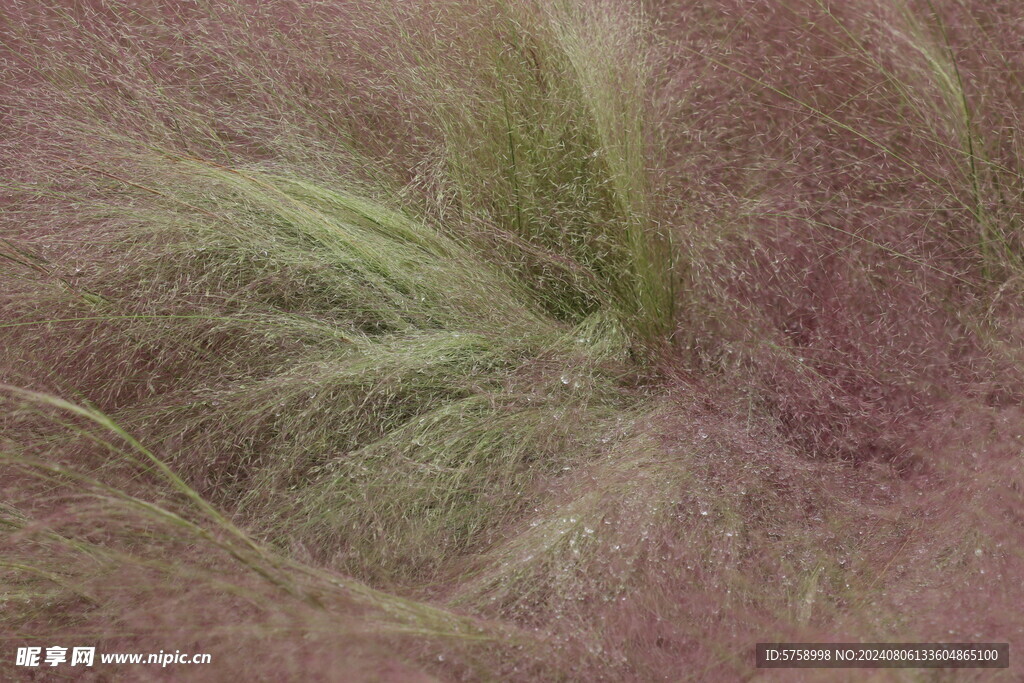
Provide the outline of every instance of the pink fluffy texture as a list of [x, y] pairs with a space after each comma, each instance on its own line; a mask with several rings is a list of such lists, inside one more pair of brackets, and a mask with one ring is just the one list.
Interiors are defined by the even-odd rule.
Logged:
[[[1023, 310], [1024, 6], [1014, 0], [587, 1], [459, 2], [13, 0], [0, 7], [0, 378], [5, 390], [0, 421], [0, 588], [5, 649], [0, 666], [20, 676], [7, 652], [25, 644], [97, 644], [104, 652], [211, 651], [213, 664], [192, 669], [108, 668], [99, 677], [218, 680], [748, 680], [757, 641], [1010, 641], [1012, 666], [990, 680], [1019, 680], [1024, 630]], [[858, 670], [759, 672], [768, 680], [861, 680]], [[370, 246], [344, 246], [324, 225], [356, 225]], [[634, 56], [606, 72], [591, 66], [595, 55]], [[632, 116], [645, 118], [639, 135], [614, 137]], [[920, 672], [891, 669], [876, 680], [920, 680]], [[75, 413], [40, 394], [97, 411]]]

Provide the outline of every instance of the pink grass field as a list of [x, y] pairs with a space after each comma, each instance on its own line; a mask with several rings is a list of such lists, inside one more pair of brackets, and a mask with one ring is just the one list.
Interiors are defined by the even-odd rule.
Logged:
[[[3, 680], [534, 681], [1019, 681], [1024, 675], [1024, 9], [1018, 0], [6, 0], [0, 7], [0, 672]], [[1009, 642], [1009, 668], [756, 669], [757, 642]], [[99, 653], [209, 652], [210, 664], [18, 665], [17, 648], [92, 646]]]

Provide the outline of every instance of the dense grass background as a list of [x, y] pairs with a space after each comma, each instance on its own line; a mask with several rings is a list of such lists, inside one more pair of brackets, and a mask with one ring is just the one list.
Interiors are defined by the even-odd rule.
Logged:
[[[0, 7], [0, 491], [3, 668], [19, 645], [96, 644], [102, 652], [210, 651], [214, 663], [188, 676], [265, 680], [739, 680], [752, 677], [755, 641], [1023, 641], [1022, 490], [1024, 127], [1024, 9], [1011, 0], [716, 2], [588, 0], [515, 2], [18, 1]], [[953, 680], [898, 669], [880, 680]], [[112, 677], [159, 675], [137, 668], [105, 672]], [[1020, 677], [1017, 660], [995, 680]]]

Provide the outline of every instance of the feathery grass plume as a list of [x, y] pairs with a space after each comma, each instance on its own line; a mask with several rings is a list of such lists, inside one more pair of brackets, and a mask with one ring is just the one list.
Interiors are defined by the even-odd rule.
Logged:
[[[317, 548], [320, 558], [344, 552], [346, 565], [377, 573], [422, 571], [463, 547], [480, 529], [517, 506], [516, 497], [536, 474], [554, 470], [573, 434], [622, 401], [615, 391], [628, 340], [612, 325], [589, 319], [577, 330], [543, 318], [529, 292], [464, 246], [425, 224], [358, 196], [254, 169], [239, 170], [195, 159], [147, 155], [133, 160], [130, 170], [105, 172], [107, 200], [132, 197], [130, 206], [100, 205], [132, 239], [116, 273], [94, 283], [104, 303], [90, 315], [56, 317], [32, 322], [89, 329], [81, 351], [97, 352], [103, 332], [112, 336], [108, 349], [122, 354], [125, 373], [105, 377], [92, 396], [107, 396], [121, 416], [153, 442], [185, 446], [171, 461], [206, 495], [240, 513], [261, 517], [266, 532]], [[171, 394], [125, 401], [123, 384], [132, 383], [142, 354], [162, 358], [185, 353], [176, 366], [161, 362]], [[65, 292], [47, 281], [42, 286], [60, 301]], [[14, 322], [13, 328], [27, 335], [37, 326]], [[381, 507], [381, 486], [394, 500]], [[258, 346], [264, 357], [248, 355]], [[352, 530], [339, 538], [338, 526]]]
[[638, 7], [603, 1], [584, 3], [560, 2], [499, 3], [467, 16], [460, 42], [454, 43], [433, 26], [404, 22], [403, 29], [420, 49], [395, 75], [400, 87], [417, 97], [443, 140], [436, 173], [455, 215], [474, 224], [483, 221], [481, 238], [538, 290], [546, 308], [561, 319], [576, 321], [606, 306], [614, 309], [641, 341], [655, 343], [671, 329], [676, 293], [672, 248], [667, 230], [656, 221], [650, 165], [656, 155], [657, 127], [648, 99], [655, 56], [643, 13]]

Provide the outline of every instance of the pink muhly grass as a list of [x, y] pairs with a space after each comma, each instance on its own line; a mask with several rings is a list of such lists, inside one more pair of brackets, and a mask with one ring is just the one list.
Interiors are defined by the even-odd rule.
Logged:
[[1022, 337], [1022, 8], [1014, 1], [617, 2], [173, 2], [90, 2], [11, 2], [0, 9], [0, 385], [0, 524], [5, 528], [0, 574], [8, 646], [96, 643], [106, 652], [186, 648], [214, 653], [207, 677], [445, 680], [731, 680], [750, 677], [758, 641], [1024, 641], [1021, 538]]

